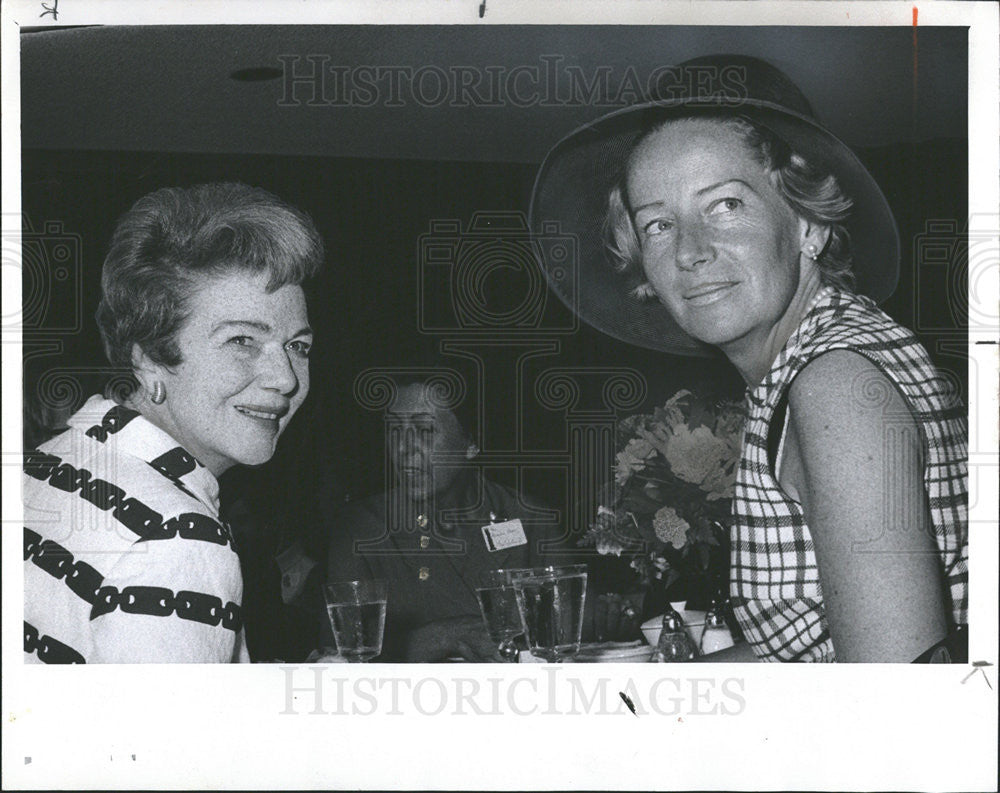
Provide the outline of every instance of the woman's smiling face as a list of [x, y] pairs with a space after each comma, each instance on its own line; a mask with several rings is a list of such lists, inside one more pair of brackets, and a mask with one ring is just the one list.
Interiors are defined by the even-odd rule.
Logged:
[[731, 344], [760, 343], [786, 312], [799, 284], [801, 251], [808, 225], [796, 215], [772, 183], [764, 166], [737, 131], [723, 122], [691, 119], [669, 123], [643, 139], [630, 157], [627, 174], [627, 197], [641, 248], [643, 268], [653, 290], [683, 330], [698, 340], [725, 348]]
[[149, 417], [217, 476], [235, 464], [258, 465], [272, 457], [277, 440], [305, 398], [309, 387], [308, 353], [312, 342], [303, 290], [298, 285], [286, 285], [268, 294], [266, 274], [256, 275], [239, 271], [199, 279], [188, 301], [189, 315], [177, 338], [182, 363], [175, 367], [155, 367], [150, 376], [164, 381], [167, 400]]

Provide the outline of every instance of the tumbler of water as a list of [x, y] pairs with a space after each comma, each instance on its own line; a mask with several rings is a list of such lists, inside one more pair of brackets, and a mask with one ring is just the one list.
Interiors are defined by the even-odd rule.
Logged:
[[587, 579], [586, 565], [554, 566], [514, 571], [512, 576], [521, 617], [531, 653], [551, 662], [558, 662], [575, 655], [580, 647]]
[[497, 569], [483, 572], [480, 576], [476, 594], [486, 628], [504, 661], [515, 663], [518, 659], [518, 649], [515, 639], [523, 634], [524, 630], [517, 602], [516, 593], [511, 580], [511, 570]]
[[365, 662], [381, 654], [387, 603], [387, 582], [383, 580], [365, 580], [325, 584], [324, 591], [329, 619], [340, 655], [350, 662]]

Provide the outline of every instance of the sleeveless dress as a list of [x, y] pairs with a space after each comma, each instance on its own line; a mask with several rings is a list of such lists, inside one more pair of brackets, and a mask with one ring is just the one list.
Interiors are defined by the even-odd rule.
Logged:
[[[821, 586], [813, 542], [800, 505], [780, 488], [768, 449], [771, 431], [779, 432], [789, 387], [796, 376], [814, 357], [832, 350], [849, 350], [865, 356], [897, 387], [919, 429], [924, 457], [924, 485], [949, 603], [950, 616], [956, 626], [967, 623], [968, 593], [967, 550], [967, 435], [964, 408], [912, 333], [894, 322], [868, 298], [826, 287], [817, 294], [803, 319], [761, 383], [747, 394], [747, 416], [733, 505], [730, 591], [735, 615], [754, 652], [762, 661], [836, 661], [825, 615]], [[884, 382], [858, 382], [855, 396], [873, 406], [887, 403]]]

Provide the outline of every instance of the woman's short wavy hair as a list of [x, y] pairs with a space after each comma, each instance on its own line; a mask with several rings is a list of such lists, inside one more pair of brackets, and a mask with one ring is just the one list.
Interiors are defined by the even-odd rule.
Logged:
[[324, 255], [322, 240], [310, 218], [265, 190], [238, 183], [213, 183], [184, 188], [163, 188], [143, 197], [119, 219], [102, 269], [102, 294], [96, 317], [107, 357], [113, 366], [131, 370], [133, 345], [138, 345], [155, 363], [174, 367], [182, 361], [176, 337], [188, 317], [190, 296], [198, 289], [199, 279], [237, 271], [268, 275], [267, 289], [270, 293], [286, 285], [300, 285], [320, 271]]
[[[739, 134], [768, 173], [772, 183], [795, 213], [807, 221], [830, 227], [829, 239], [816, 259], [823, 284], [846, 290], [854, 289], [850, 238], [844, 223], [850, 215], [853, 203], [843, 190], [835, 176], [807, 160], [771, 131], [742, 116], [707, 116], [714, 122], [733, 129]], [[603, 230], [605, 247], [614, 265], [622, 272], [636, 267], [641, 273], [641, 246], [627, 201], [624, 174], [610, 192]], [[670, 120], [650, 130], [637, 141], [633, 151], [644, 138], [668, 125], [705, 119], [699, 116]], [[649, 283], [644, 282], [632, 292], [639, 298], [654, 297]]]

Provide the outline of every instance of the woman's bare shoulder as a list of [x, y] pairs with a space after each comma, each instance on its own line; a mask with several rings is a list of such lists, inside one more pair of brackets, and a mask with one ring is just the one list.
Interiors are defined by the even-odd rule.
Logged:
[[822, 354], [810, 361], [794, 379], [789, 389], [789, 406], [793, 425], [800, 431], [802, 440], [808, 441], [810, 434], [826, 435], [832, 431], [854, 435], [883, 428], [889, 423], [899, 429], [915, 427], [915, 423], [903, 397], [888, 375], [861, 353], [850, 350], [833, 350]]
[[892, 471], [891, 481], [904, 482], [904, 490], [909, 491], [912, 480], [919, 477], [921, 446], [919, 432], [903, 398], [888, 376], [869, 360], [855, 352], [838, 350], [824, 354], [808, 364], [793, 382], [789, 392], [790, 429], [801, 474], [797, 484], [804, 505], [815, 511], [821, 502], [843, 509], [852, 504], [861, 512], [882, 509], [881, 490], [889, 484], [885, 472]]

